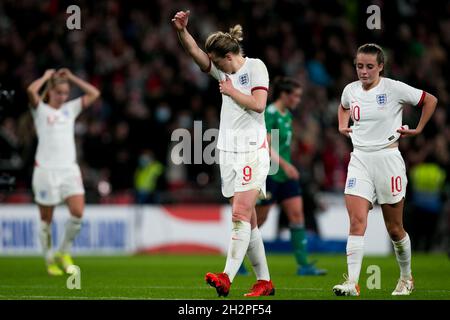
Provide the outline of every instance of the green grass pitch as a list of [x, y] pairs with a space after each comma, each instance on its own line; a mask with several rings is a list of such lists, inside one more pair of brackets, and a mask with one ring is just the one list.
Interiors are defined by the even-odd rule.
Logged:
[[[81, 290], [69, 290], [65, 284], [69, 276], [51, 277], [46, 274], [42, 257], [0, 257], [0, 299], [167, 299], [171, 300], [212, 299], [244, 299], [244, 295], [254, 282], [254, 275], [236, 276], [228, 298], [218, 298], [214, 289], [208, 286], [204, 280], [205, 272], [222, 272], [225, 261], [224, 256], [154, 255], [148, 256], [93, 257], [75, 257], [75, 263], [81, 268]], [[360, 280], [361, 296], [350, 299], [414, 299], [450, 300], [450, 260], [444, 255], [422, 255], [414, 254], [413, 259], [413, 273], [416, 283], [416, 291], [409, 297], [392, 297], [391, 293], [397, 282], [399, 272], [395, 257], [364, 257]], [[332, 287], [343, 280], [342, 275], [346, 270], [345, 255], [313, 255], [310, 259], [317, 259], [319, 267], [328, 269], [328, 275], [319, 277], [300, 277], [295, 275], [296, 270], [293, 255], [276, 255], [270, 254], [268, 258], [272, 279], [276, 288], [276, 296], [260, 298], [291, 300], [304, 299], [311, 300], [348, 299], [348, 297], [335, 297], [332, 291]], [[366, 272], [368, 265], [378, 265], [381, 270], [381, 289], [368, 289], [366, 285], [367, 278], [371, 275]]]

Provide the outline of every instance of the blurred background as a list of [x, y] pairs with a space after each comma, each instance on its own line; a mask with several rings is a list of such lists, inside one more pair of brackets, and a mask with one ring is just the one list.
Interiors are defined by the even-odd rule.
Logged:
[[[203, 164], [176, 165], [171, 161], [172, 133], [177, 127], [193, 131], [195, 121], [202, 121], [202, 129], [218, 128], [221, 100], [216, 81], [202, 73], [183, 50], [171, 25], [171, 19], [177, 10], [191, 9], [188, 28], [202, 48], [207, 35], [217, 30], [226, 31], [235, 24], [242, 24], [244, 32], [243, 48], [247, 56], [260, 58], [266, 63], [271, 79], [281, 75], [294, 77], [302, 83], [304, 92], [301, 104], [294, 113], [293, 160], [301, 175], [308, 229], [320, 238], [340, 239], [341, 251], [347, 222], [342, 200], [351, 143], [337, 131], [337, 109], [344, 86], [357, 79], [352, 60], [357, 47], [373, 41], [384, 47], [388, 57], [385, 75], [432, 93], [439, 99], [437, 110], [421, 135], [401, 141], [400, 148], [406, 162], [409, 178], [405, 219], [415, 250], [434, 251], [449, 250], [449, 187], [450, 99], [449, 95], [450, 1], [403, 0], [389, 1], [326, 0], [238, 1], [225, 0], [211, 1], [124, 1], [2, 0], [0, 6], [0, 174], [16, 178], [14, 189], [1, 189], [0, 198], [3, 208], [19, 208], [32, 205], [31, 178], [37, 141], [27, 101], [26, 87], [47, 69], [66, 67], [101, 90], [102, 97], [81, 114], [76, 123], [76, 138], [78, 158], [83, 174], [88, 212], [97, 205], [132, 208], [171, 208], [181, 205], [190, 207], [195, 216], [198, 206], [206, 205], [223, 208], [227, 202], [221, 195], [219, 166]], [[81, 8], [81, 30], [68, 30], [66, 8], [74, 3]], [[369, 15], [366, 10], [371, 3], [381, 7], [381, 30], [370, 30], [365, 26]], [[420, 116], [420, 109], [405, 107], [403, 122], [414, 128]], [[337, 237], [327, 226], [334, 224], [332, 208], [342, 213], [339, 218], [343, 232]], [[273, 239], [279, 239], [284, 222], [280, 213], [271, 223], [277, 227], [270, 232]], [[82, 93], [73, 88], [73, 98]], [[132, 223], [139, 223], [140, 216], [136, 215]]]

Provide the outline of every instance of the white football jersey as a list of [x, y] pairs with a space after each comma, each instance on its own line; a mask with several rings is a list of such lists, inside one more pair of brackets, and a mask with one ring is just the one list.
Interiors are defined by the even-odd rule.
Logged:
[[396, 132], [402, 125], [402, 113], [404, 104], [408, 105], [421, 106], [425, 97], [425, 92], [410, 86], [402, 82], [382, 77], [377, 86], [367, 91], [363, 89], [362, 85], [360, 81], [356, 81], [349, 84], [344, 88], [341, 99], [341, 105], [346, 109], [350, 109], [351, 117], [353, 124], [351, 128], [353, 132], [350, 135], [354, 147], [364, 151], [375, 151], [386, 147], [400, 138], [400, 133]]
[[[256, 150], [263, 145], [266, 139], [266, 130], [263, 111], [261, 114], [238, 105], [230, 96], [222, 95], [222, 102], [220, 118], [219, 133], [217, 148], [220, 150], [234, 152], [248, 152]], [[226, 79], [226, 76], [231, 79], [234, 88], [247, 95], [251, 95], [253, 91], [257, 89], [268, 90], [269, 82], [269, 78], [267, 69], [264, 63], [259, 59], [255, 59], [246, 57], [243, 65], [235, 74], [227, 74], [221, 71], [211, 62], [211, 66], [209, 72], [214, 78], [221, 81]]]
[[59, 109], [52, 108], [44, 102], [40, 101], [37, 107], [32, 109], [32, 113], [37, 134], [38, 140], [38, 144], [35, 159], [37, 165], [46, 168], [66, 168], [76, 164], [76, 152], [74, 130], [75, 120], [82, 110], [82, 97], [64, 103]]

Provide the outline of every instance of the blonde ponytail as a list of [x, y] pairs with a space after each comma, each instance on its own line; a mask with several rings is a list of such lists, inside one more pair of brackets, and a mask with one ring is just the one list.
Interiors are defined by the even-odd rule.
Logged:
[[229, 33], [225, 33], [221, 31], [218, 31], [208, 36], [208, 37], [205, 43], [205, 48], [208, 53], [214, 53], [220, 57], [224, 57], [228, 53], [239, 54], [243, 55], [243, 51], [240, 43], [243, 39], [243, 31], [242, 26], [238, 24], [229, 29]]
[[233, 27], [229, 29], [229, 33], [232, 38], [239, 42], [241, 42], [243, 39], [243, 30], [241, 25], [238, 24]]

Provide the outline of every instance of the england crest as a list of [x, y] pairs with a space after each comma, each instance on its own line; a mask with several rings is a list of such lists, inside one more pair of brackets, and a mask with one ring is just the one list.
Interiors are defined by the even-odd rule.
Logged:
[[387, 103], [387, 95], [385, 94], [378, 94], [380, 95], [376, 95], [376, 100], [378, 104], [379, 105], [383, 106], [384, 105]]
[[247, 73], [243, 74], [239, 76], [239, 81], [240, 85], [244, 86], [248, 84], [249, 82], [249, 77]]
[[347, 181], [347, 188], [350, 189], [355, 187], [356, 183], [356, 178], [349, 178]]

